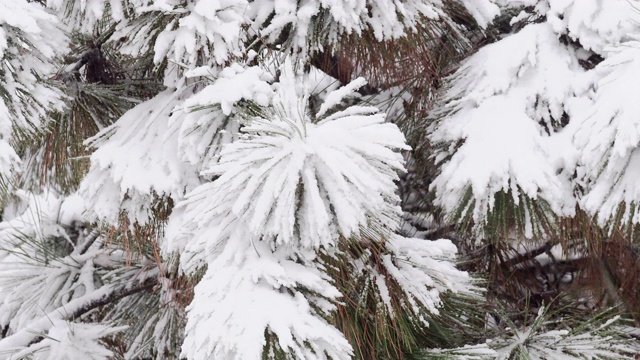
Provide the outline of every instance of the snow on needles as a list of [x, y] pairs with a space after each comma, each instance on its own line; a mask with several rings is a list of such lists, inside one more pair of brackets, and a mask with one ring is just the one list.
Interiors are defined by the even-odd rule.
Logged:
[[635, 28], [640, 18], [640, 14], [632, 1], [624, 0], [574, 0], [570, 1], [564, 0], [548, 0], [539, 2], [538, 7], [544, 7], [545, 2], [548, 9], [545, 15], [556, 33], [566, 33], [574, 40], [579, 41], [584, 48], [600, 53], [607, 47], [625, 40], [627, 34]]
[[635, 89], [640, 75], [640, 41], [634, 40], [608, 49], [606, 60], [597, 67], [599, 77], [592, 102], [587, 100], [575, 106], [576, 121], [568, 129], [574, 132], [574, 141], [581, 154], [579, 173], [587, 191], [580, 204], [589, 212], [598, 215], [598, 221], [604, 225], [609, 218], [615, 214], [620, 204], [626, 204], [622, 221], [626, 222], [631, 219], [635, 223], [640, 222], [640, 211], [637, 207], [640, 191], [638, 180], [640, 176], [640, 121], [638, 117], [640, 110], [640, 96]]
[[443, 146], [436, 161], [446, 160], [432, 185], [437, 195], [437, 202], [449, 212], [455, 211], [470, 186], [475, 202], [473, 216], [476, 223], [480, 221], [493, 204], [493, 196], [497, 191], [511, 192], [517, 204], [519, 191], [533, 199], [540, 197], [547, 201], [558, 214], [571, 215], [575, 204], [569, 180], [559, 175], [559, 161], [544, 127], [539, 122], [545, 123], [547, 131], [553, 131], [553, 121], [561, 118], [564, 111], [564, 100], [574, 95], [573, 80], [583, 72], [570, 50], [557, 42], [556, 35], [547, 23], [528, 26], [518, 33], [497, 43], [485, 46], [468, 60], [453, 76], [451, 85], [445, 94], [446, 104], [437, 112], [442, 117], [430, 136], [432, 141]]
[[21, 0], [0, 2], [0, 67], [2, 95], [0, 99], [0, 177], [8, 176], [20, 166], [20, 159], [10, 144], [15, 128], [29, 133], [40, 127], [46, 118], [47, 111], [62, 110], [63, 106], [61, 92], [42, 81], [43, 77], [54, 73], [57, 69], [55, 59], [60, 58], [66, 52], [68, 40], [56, 18], [38, 4]]
[[640, 18], [634, 1], [620, 0], [492, 0], [501, 6], [518, 8], [524, 6], [530, 7], [534, 13], [545, 17], [545, 21], [549, 23], [557, 34], [564, 34], [574, 41], [579, 42], [582, 47], [600, 54], [607, 47], [625, 40], [627, 34], [635, 29]]
[[75, 359], [100, 360], [114, 357], [114, 353], [105, 346], [102, 342], [102, 338], [126, 329], [126, 326], [112, 327], [100, 324], [84, 323], [76, 323], [60, 320], [53, 320], [52, 326], [49, 330], [44, 340], [36, 343], [23, 350], [13, 354], [13, 358], [28, 358], [37, 354], [37, 359], [46, 360], [64, 360]]
[[185, 188], [194, 187], [198, 182], [196, 170], [188, 163], [180, 159], [178, 148], [177, 132], [168, 132], [168, 124], [170, 113], [182, 100], [175, 90], [169, 89], [128, 111], [115, 124], [99, 133], [87, 143], [98, 148], [91, 156], [91, 168], [81, 184], [79, 192], [87, 201], [91, 217], [95, 220], [104, 220], [111, 224], [117, 224], [122, 210], [126, 211], [132, 222], [146, 223], [150, 218], [150, 208], [155, 196], [175, 196], [180, 197]]
[[[90, 170], [81, 185], [80, 192], [93, 205], [89, 207], [94, 217], [116, 225], [121, 210], [125, 210], [132, 222], [145, 223], [150, 219], [150, 208], [156, 196], [172, 197], [175, 202], [181, 200], [185, 192], [200, 184], [199, 171], [206, 165], [215, 163], [222, 144], [230, 142], [239, 125], [233, 118], [236, 114], [235, 103], [242, 101], [253, 101], [257, 104], [267, 105], [272, 95], [271, 85], [267, 81], [271, 77], [258, 67], [245, 67], [235, 64], [219, 72], [210, 68], [207, 77], [197, 77], [202, 84], [208, 84], [202, 90], [195, 87], [188, 89], [168, 89], [125, 113], [115, 124], [88, 140], [87, 144], [98, 148], [91, 156], [92, 164]], [[203, 74], [204, 69], [186, 73], [193, 77]], [[184, 78], [177, 85], [183, 85], [191, 78]]]
[[[250, 4], [248, 15], [252, 20], [252, 28], [257, 29], [273, 14], [268, 26], [259, 32], [268, 42], [274, 42], [280, 37], [288, 26], [292, 27], [291, 43], [293, 48], [306, 54], [310, 50], [316, 50], [314, 43], [309, 50], [308, 39], [313, 36], [313, 22], [322, 19], [327, 22], [323, 27], [328, 45], [337, 44], [343, 35], [355, 33], [359, 34], [370, 29], [378, 41], [396, 39], [405, 35], [407, 31], [415, 31], [420, 18], [425, 18], [434, 21], [445, 20], [449, 18], [440, 0], [411, 0], [399, 2], [392, 0], [314, 0], [308, 1], [299, 6], [297, 0], [256, 0]], [[498, 13], [498, 7], [489, 0], [463, 0], [461, 5], [467, 8], [482, 27], [486, 26]]]
[[[220, 162], [205, 173], [219, 176], [214, 182], [203, 185], [188, 195], [185, 205], [193, 218], [192, 229], [205, 228], [213, 216], [232, 214], [243, 222], [253, 234], [272, 238], [276, 245], [287, 244], [313, 249], [323, 246], [335, 246], [338, 236], [350, 237], [358, 234], [360, 227], [366, 226], [368, 216], [378, 217], [384, 213], [391, 219], [390, 228], [396, 228], [400, 211], [394, 183], [398, 178], [397, 171], [403, 171], [403, 158], [396, 150], [409, 148], [404, 144], [404, 137], [395, 125], [384, 123], [385, 116], [368, 107], [354, 107], [334, 114], [329, 118], [313, 124], [306, 108], [307, 99], [294, 74], [288, 74], [280, 83], [272, 109], [267, 109], [266, 118], [255, 117], [248, 119], [249, 124], [243, 128], [244, 135], [237, 141], [227, 145], [222, 150]], [[202, 248], [210, 239], [196, 237], [194, 244], [203, 243], [188, 251], [202, 257]]]
[[92, 33], [95, 29], [96, 24], [104, 20], [106, 9], [108, 12], [108, 16], [117, 21], [121, 21], [125, 18], [122, 0], [85, 0], [81, 1], [69, 0], [46, 0], [46, 6], [58, 12], [58, 16], [73, 29], [86, 33]]
[[275, 250], [236, 223], [234, 234], [226, 245], [221, 245], [222, 252], [215, 260], [210, 262], [206, 273], [195, 289], [194, 299], [188, 308], [188, 320], [182, 354], [190, 359], [201, 360], [213, 358], [222, 360], [243, 359], [259, 359], [265, 346], [265, 331], [276, 335], [279, 346], [294, 358], [305, 359], [351, 359], [352, 351], [350, 345], [339, 331], [324, 319], [333, 308], [328, 301], [334, 301], [340, 294], [330, 283], [320, 267], [313, 262], [313, 252], [290, 250], [284, 247]]
[[438, 148], [435, 160], [441, 163], [441, 172], [431, 186], [437, 196], [436, 202], [452, 215], [468, 191], [472, 192], [473, 218], [478, 226], [492, 206], [494, 194], [511, 191], [517, 205], [519, 191], [531, 199], [546, 201], [557, 216], [572, 216], [577, 205], [592, 215], [597, 215], [598, 223], [605, 225], [619, 209], [625, 209], [620, 221], [640, 222], [640, 214], [634, 207], [640, 194], [636, 181], [639, 174], [640, 155], [637, 151], [640, 140], [640, 125], [633, 116], [639, 112], [635, 81], [640, 75], [639, 57], [640, 15], [634, 4], [624, 0], [598, 1], [547, 0], [539, 2], [521, 1], [516, 3], [534, 6], [527, 12], [523, 11], [517, 18], [530, 20], [521, 30], [483, 48], [474, 55], [451, 77], [442, 100], [444, 104], [436, 112], [437, 122], [431, 129], [430, 139]]
[[640, 126], [635, 115], [640, 111], [635, 81], [640, 75], [640, 40], [640, 13], [634, 3], [623, 0], [602, 1], [596, 0], [574, 1], [570, 0], [522, 1], [511, 3], [498, 0], [501, 5], [532, 5], [514, 19], [529, 22], [521, 30], [483, 48], [469, 58], [449, 80], [440, 106], [435, 112], [436, 123], [432, 126], [429, 139], [437, 148], [435, 160], [441, 164], [440, 173], [431, 186], [437, 196], [436, 202], [450, 214], [457, 210], [467, 191], [471, 191], [473, 208], [464, 210], [471, 210], [476, 226], [481, 226], [484, 217], [493, 205], [495, 193], [512, 191], [516, 205], [520, 191], [531, 199], [546, 201], [558, 216], [572, 216], [577, 206], [595, 216], [601, 225], [606, 225], [619, 210], [623, 209], [621, 222], [640, 223], [640, 212], [636, 211], [640, 190], [635, 181], [640, 174]]
[[160, 62], [166, 57], [179, 64], [183, 64], [190, 67], [196, 64], [196, 58], [201, 57], [213, 60], [213, 64], [223, 64], [233, 56], [240, 55], [239, 51], [243, 33], [241, 26], [245, 23], [243, 14], [247, 11], [248, 2], [235, 0], [200, 0], [196, 2], [189, 2], [187, 6], [188, 12], [187, 16], [180, 18], [169, 24], [166, 28], [158, 37], [155, 43], [155, 62]]
[[[317, 253], [323, 252], [331, 256], [338, 252], [338, 242], [349, 237], [358, 242], [362, 230], [377, 221], [388, 229], [388, 255], [384, 255], [385, 267], [403, 289], [416, 313], [424, 308], [436, 313], [442, 291], [468, 291], [469, 275], [456, 269], [450, 261], [455, 257], [455, 246], [444, 240], [432, 242], [415, 239], [403, 239], [390, 233], [399, 227], [400, 215], [395, 182], [404, 167], [400, 149], [408, 149], [401, 131], [374, 108], [353, 106], [341, 111], [322, 111], [323, 117], [308, 113], [306, 79], [295, 74], [291, 62], [287, 59], [271, 106], [247, 117], [239, 139], [223, 147], [218, 163], [204, 173], [217, 176], [212, 182], [201, 185], [187, 195], [170, 218], [167, 233], [171, 248], [181, 250], [181, 267], [189, 274], [206, 265], [206, 273], [196, 288], [193, 302], [189, 305], [186, 336], [182, 349], [183, 355], [191, 359], [215, 359], [257, 358], [265, 351], [274, 351], [273, 341], [277, 341], [278, 347], [295, 358], [349, 359], [353, 356], [351, 347], [342, 334], [326, 319], [342, 296], [334, 285]], [[374, 273], [381, 299], [389, 299], [384, 280]], [[338, 94], [348, 95], [352, 90], [336, 90]], [[329, 105], [340, 102], [333, 95]]]
[[[167, 16], [170, 20], [166, 27], [158, 33], [154, 46], [155, 53], [154, 62], [161, 63], [165, 58], [178, 65], [179, 71], [168, 71], [164, 82], [171, 86], [177, 79], [174, 75], [180, 73], [182, 68], [192, 69], [199, 60], [205, 59], [205, 65], [221, 65], [246, 53], [243, 43], [255, 36], [262, 42], [279, 47], [284, 46], [297, 56], [304, 58], [328, 45], [336, 45], [344, 35], [370, 31], [378, 41], [387, 41], [405, 36], [407, 32], [415, 31], [422, 20], [453, 22], [441, 0], [412, 0], [399, 2], [394, 0], [312, 0], [301, 2], [294, 0], [201, 0], [184, 3], [174, 1], [157, 1], [137, 8], [140, 13], [155, 12], [154, 17]], [[491, 0], [462, 0], [460, 5], [468, 9], [470, 13], [483, 28], [499, 13], [498, 8]], [[135, 38], [135, 45], [128, 44], [126, 52], [135, 52], [147, 48], [148, 37], [137, 34]], [[119, 29], [127, 28], [136, 29], [136, 25], [123, 23]], [[63, 0], [48, 0], [56, 4]]]

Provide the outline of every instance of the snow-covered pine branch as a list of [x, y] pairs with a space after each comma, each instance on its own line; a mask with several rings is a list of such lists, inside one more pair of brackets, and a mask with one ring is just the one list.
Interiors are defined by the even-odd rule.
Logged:
[[[12, 202], [14, 206], [5, 208], [3, 215], [4, 221], [0, 222], [0, 314], [0, 325], [3, 337], [0, 341], [0, 354], [8, 354], [19, 358], [31, 354], [48, 354], [53, 358], [74, 346], [70, 341], [87, 341], [84, 348], [90, 355], [111, 354], [108, 350], [94, 342], [101, 337], [125, 329], [121, 327], [110, 328], [99, 324], [82, 324], [78, 322], [86, 314], [129, 295], [148, 290], [156, 285], [159, 272], [154, 263], [138, 264], [125, 269], [126, 255], [121, 251], [110, 251], [104, 248], [104, 238], [95, 232], [84, 229], [83, 208], [82, 200], [75, 194], [64, 199], [51, 191], [38, 194], [19, 191], [20, 200]], [[73, 328], [86, 330], [77, 332]]]
[[[248, 14], [251, 20], [250, 27], [262, 40], [273, 44], [284, 43], [283, 45], [291, 48], [294, 54], [301, 53], [303, 57], [310, 54], [338, 44], [343, 36], [354, 34], [360, 35], [365, 32], [372, 32], [376, 40], [380, 42], [399, 38], [405, 36], [407, 32], [415, 31], [419, 23], [426, 21], [449, 21], [450, 17], [446, 10], [446, 6], [440, 1], [411, 0], [400, 2], [389, 0], [358, 0], [352, 1], [330, 0], [313, 0], [302, 3], [296, 0], [257, 0], [250, 3]], [[485, 27], [498, 12], [498, 7], [489, 0], [455, 1], [468, 10], [481, 27]], [[267, 24], [266, 28], [261, 24]]]
[[[432, 243], [416, 239], [396, 239], [401, 217], [395, 183], [404, 164], [399, 150], [407, 148], [404, 138], [395, 125], [387, 123], [375, 108], [356, 106], [317, 117], [307, 110], [308, 92], [304, 78], [296, 74], [289, 60], [284, 66], [272, 105], [248, 114], [239, 139], [223, 148], [219, 162], [205, 173], [216, 177], [214, 181], [200, 186], [190, 193], [173, 214], [168, 226], [169, 248], [181, 250], [181, 267], [190, 273], [206, 266], [206, 273], [195, 289], [195, 297], [188, 309], [188, 320], [183, 355], [195, 359], [214, 357], [218, 359], [256, 358], [263, 354], [286, 354], [295, 358], [350, 359], [353, 353], [344, 336], [326, 319], [331, 317], [343, 294], [334, 285], [323, 256], [353, 261], [354, 280], [361, 276], [377, 278], [378, 299], [398, 301], [396, 293], [389, 293], [385, 283], [399, 284], [403, 296], [409, 300], [407, 311], [414, 311], [417, 317], [425, 309], [436, 313], [440, 293], [448, 290], [468, 291], [470, 287], [468, 275], [455, 269], [449, 261], [455, 252], [455, 247], [445, 241]], [[370, 264], [365, 252], [359, 259], [339, 254], [352, 241], [367, 246], [368, 241], [378, 242], [377, 247], [387, 248], [381, 259], [384, 264]]]
[[154, 50], [155, 54], [154, 61], [159, 62], [166, 57], [178, 64], [184, 64], [188, 66], [201, 65], [222, 65], [234, 57], [241, 56], [242, 44], [244, 40], [245, 33], [241, 28], [244, 24], [248, 3], [244, 0], [201, 0], [194, 2], [188, 2], [184, 10], [187, 15], [176, 21], [177, 29], [171, 30], [174, 24], [170, 24], [165, 31], [159, 34], [156, 40]]
[[95, 29], [97, 23], [104, 22], [105, 18], [109, 18], [114, 21], [121, 21], [125, 19], [126, 10], [127, 3], [139, 3], [146, 0], [123, 1], [125, 0], [86, 0], [82, 1], [68, 0], [46, 0], [46, 6], [51, 9], [57, 12], [58, 17], [73, 29], [85, 33], [92, 33]]
[[[92, 165], [79, 190], [90, 204], [88, 208], [92, 219], [103, 220], [116, 225], [123, 210], [132, 223], [146, 224], [152, 216], [150, 209], [158, 198], [171, 199], [176, 202], [182, 199], [185, 191], [189, 191], [201, 183], [200, 171], [207, 165], [216, 161], [222, 145], [231, 141], [239, 128], [236, 105], [242, 101], [266, 106], [272, 96], [269, 74], [257, 67], [244, 67], [236, 63], [221, 71], [207, 67], [201, 67], [189, 72], [179, 84], [187, 88], [170, 88], [130, 110], [111, 126], [105, 129], [87, 142], [97, 150], [91, 156]], [[188, 84], [193, 77], [201, 84]]]
[[[625, 219], [629, 216], [634, 190], [628, 186], [618, 182], [624, 170], [634, 171], [627, 164], [633, 148], [638, 145], [632, 140], [636, 131], [626, 131], [614, 126], [607, 128], [611, 119], [623, 126], [630, 124], [624, 115], [629, 109], [622, 110], [633, 93], [623, 90], [630, 86], [634, 64], [624, 59], [631, 59], [640, 16], [632, 3], [625, 1], [612, 1], [605, 6], [597, 1], [580, 2], [548, 0], [540, 2], [522, 1], [505, 6], [531, 5], [529, 12], [523, 11], [511, 21], [525, 23], [521, 30], [481, 49], [471, 57], [450, 77], [439, 107], [432, 117], [439, 118], [432, 127], [429, 140], [436, 146], [435, 160], [440, 164], [440, 173], [430, 187], [437, 195], [436, 202], [460, 222], [469, 216], [479, 227], [486, 226], [487, 217], [494, 209], [497, 195], [502, 192], [512, 197], [512, 201], [524, 214], [522, 228], [527, 236], [544, 233], [532, 216], [551, 210], [550, 215], [573, 216], [577, 205], [598, 216], [601, 225], [610, 219], [621, 203], [626, 203]], [[614, 144], [620, 161], [613, 158], [606, 144]], [[577, 186], [584, 190], [584, 198], [573, 193]], [[543, 205], [539, 210], [532, 210], [529, 201]], [[597, 58], [611, 58], [600, 64]]]
[[603, 322], [602, 316], [596, 316], [590, 321], [572, 327], [565, 324], [571, 321], [562, 317], [554, 319], [554, 313], [547, 308], [543, 307], [539, 310], [536, 318], [525, 326], [519, 327], [508, 321], [509, 327], [503, 330], [501, 336], [487, 341], [487, 346], [496, 351], [494, 359], [505, 360], [514, 358], [524, 358], [558, 360], [563, 359], [634, 359], [639, 350], [615, 323], [620, 320], [618, 315]]
[[[575, 102], [572, 107], [574, 119], [568, 128], [573, 134], [573, 141], [579, 152], [578, 182], [585, 188], [585, 194], [580, 201], [580, 205], [591, 214], [596, 215], [600, 224], [616, 226], [630, 222], [634, 224], [640, 223], [640, 213], [638, 206], [640, 199], [640, 190], [637, 181], [640, 171], [640, 124], [637, 118], [640, 97], [634, 89], [640, 76], [640, 41], [632, 40], [607, 48], [605, 53], [606, 59], [594, 69], [597, 80], [594, 91], [591, 96]], [[617, 223], [609, 223], [614, 217], [618, 219]]]
[[[527, 271], [530, 264], [571, 267], [562, 274], [579, 275], [578, 261], [541, 263], [560, 245], [545, 230], [568, 232], [566, 245], [589, 243], [607, 268], [613, 259], [636, 264], [635, 244], [620, 245], [626, 254], [610, 254], [614, 244], [591, 239], [604, 231], [588, 217], [597, 216], [601, 227], [614, 218], [633, 224], [638, 219], [635, 168], [640, 133], [636, 130], [633, 82], [637, 77], [638, 15], [627, 0], [379, 0], [107, 0], [20, 0], [0, 5], [0, 176], [12, 176], [22, 157], [24, 172], [14, 186], [23, 188], [3, 206], [0, 227], [0, 356], [106, 358], [270, 359], [275, 358], [344, 359], [399, 359], [407, 356], [477, 358], [532, 354], [539, 356], [626, 356], [638, 351], [601, 328], [571, 327], [540, 315], [533, 325], [495, 325], [503, 333], [485, 344], [491, 321], [469, 274], [456, 268], [457, 244], [483, 259], [466, 263], [475, 271], [490, 270], [489, 296], [499, 298], [510, 285], [520, 294], [534, 287], [499, 283], [495, 268]], [[410, 217], [421, 235], [453, 236], [433, 241], [405, 237], [398, 188], [406, 185], [401, 173], [415, 181]], [[468, 241], [453, 224], [440, 221], [438, 206], [461, 222], [509, 232], [510, 242], [497, 235]], [[423, 118], [437, 90], [442, 91], [425, 144], [413, 155], [396, 123], [412, 141], [423, 136]], [[87, 87], [78, 71], [99, 57], [114, 65], [108, 83], [87, 75]], [[543, 246], [540, 250], [505, 258], [508, 248], [522, 249], [521, 237], [512, 235], [514, 226]], [[59, 73], [70, 95], [67, 99], [42, 79], [55, 72], [58, 57], [68, 63]], [[617, 302], [632, 288], [608, 271], [608, 294]], [[61, 193], [71, 195], [82, 177], [80, 196], [59, 194], [50, 188], [50, 176], [74, 176]], [[73, 41], [69, 53], [58, 22], [63, 22]], [[432, 174], [428, 152], [434, 150], [440, 173]], [[623, 265], [618, 273], [635, 277], [635, 265]], [[27, 144], [25, 134], [45, 130], [46, 134]], [[405, 169], [403, 154], [420, 161]], [[432, 204], [426, 184], [431, 183], [437, 200]], [[459, 68], [459, 58], [479, 47]], [[549, 278], [537, 281], [551, 294]], [[521, 306], [517, 294], [508, 305]], [[500, 7], [505, 11], [492, 26]]]
[[[448, 214], [460, 213], [458, 222], [469, 212], [477, 226], [484, 226], [487, 214], [493, 209], [495, 196], [500, 191], [509, 194], [516, 204], [524, 207], [523, 198], [540, 199], [547, 202], [557, 215], [573, 215], [575, 203], [565, 164], [562, 160], [565, 144], [556, 140], [556, 129], [562, 118], [566, 101], [582, 90], [574, 82], [585, 72], [578, 63], [574, 50], [557, 41], [557, 35], [548, 23], [530, 24], [516, 34], [484, 47], [468, 59], [450, 79], [443, 100], [443, 106], [432, 116], [439, 118], [429, 138], [437, 146], [436, 161], [441, 164], [440, 173], [430, 186], [436, 193], [436, 203], [444, 208]], [[526, 228], [527, 236], [533, 236], [534, 226], [528, 213]]]
[[[191, 358], [256, 358], [264, 349], [265, 330], [278, 338], [277, 349], [304, 359], [314, 353], [319, 358], [349, 359], [352, 353], [350, 346], [337, 329], [325, 321], [340, 293], [331, 283], [315, 253], [320, 247], [333, 248], [341, 235], [350, 237], [358, 234], [361, 226], [366, 226], [367, 217], [385, 213], [397, 220], [399, 209], [389, 199], [394, 198], [396, 171], [402, 170], [402, 157], [392, 149], [405, 148], [403, 137], [393, 125], [384, 124], [384, 116], [369, 108], [355, 108], [318, 123], [312, 122], [308, 113], [304, 86], [289, 64], [282, 74], [273, 106], [263, 110], [264, 117], [249, 117], [241, 139], [222, 148], [220, 163], [209, 170], [217, 179], [194, 190], [184, 202], [183, 227], [189, 230], [186, 246], [181, 257], [182, 265], [188, 272], [207, 264], [207, 273], [197, 286], [194, 301], [190, 307], [184, 354]], [[173, 241], [181, 241], [182, 236], [176, 235]], [[253, 316], [246, 315], [251, 308]]]
[[127, 328], [123, 326], [117, 327], [112, 327], [107, 325], [90, 323], [77, 323], [60, 320], [55, 320], [46, 334], [42, 334], [43, 340], [35, 343], [22, 350], [11, 355], [16, 359], [30, 358], [52, 360], [82, 359], [93, 360], [100, 360], [112, 358], [115, 354], [104, 345], [101, 340], [115, 333], [122, 331]]
[[0, 81], [0, 176], [4, 187], [14, 171], [19, 169], [20, 159], [11, 142], [40, 130], [46, 119], [47, 112], [55, 110], [63, 110], [62, 93], [44, 80], [56, 71], [56, 60], [66, 52], [68, 39], [60, 27], [58, 20], [37, 3], [23, 0], [0, 3], [0, 73], [2, 77]]
[[499, 329], [493, 329], [496, 337], [489, 339], [484, 344], [470, 345], [453, 349], [432, 349], [424, 351], [425, 356], [432, 359], [497, 360], [522, 359], [536, 359], [559, 360], [584, 359], [592, 360], [607, 359], [634, 359], [638, 351], [638, 347], [616, 322], [620, 323], [620, 319], [617, 315], [607, 320], [602, 319], [609, 316], [606, 312], [600, 314], [583, 324], [570, 324], [572, 319], [560, 317], [548, 308], [543, 307], [538, 310], [537, 316], [524, 326], [519, 326], [510, 321], [503, 327]]

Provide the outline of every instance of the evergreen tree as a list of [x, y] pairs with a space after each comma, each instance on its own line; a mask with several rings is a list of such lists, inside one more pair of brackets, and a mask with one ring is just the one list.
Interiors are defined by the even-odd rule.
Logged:
[[[504, 29], [496, 41], [483, 47], [464, 61], [446, 81], [436, 105], [430, 115], [425, 146], [432, 149], [431, 157], [439, 170], [430, 185], [445, 220], [458, 225], [458, 235], [484, 259], [479, 260], [489, 271], [489, 295], [504, 302], [508, 308], [524, 310], [534, 319], [534, 313], [551, 305], [572, 318], [590, 324], [593, 310], [618, 305], [626, 318], [638, 324], [638, 287], [636, 198], [633, 155], [637, 146], [635, 122], [629, 114], [635, 103], [630, 86], [635, 61], [632, 55], [638, 33], [638, 3], [623, 1], [546, 1], [503, 2]], [[504, 356], [560, 357], [549, 352], [543, 355], [531, 345], [522, 351], [514, 348]], [[595, 350], [586, 354], [565, 350], [577, 356], [592, 358], [624, 356], [604, 355]], [[535, 327], [538, 320], [531, 320], [531, 325], [521, 324], [520, 328]]]
[[633, 358], [640, 350], [625, 329], [626, 320], [638, 320], [635, 226], [638, 216], [633, 165], [639, 140], [633, 114], [638, 24], [634, 4], [623, 0], [599, 1], [393, 0], [108, 0], [16, 0], [0, 4], [0, 173], [4, 202], [0, 227], [0, 358], [68, 359], [186, 359]]

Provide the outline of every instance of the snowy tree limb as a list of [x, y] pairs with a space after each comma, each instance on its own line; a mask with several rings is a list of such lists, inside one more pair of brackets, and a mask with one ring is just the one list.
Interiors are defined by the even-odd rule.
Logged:
[[53, 326], [56, 320], [74, 320], [92, 310], [133, 294], [153, 288], [157, 284], [158, 275], [158, 271], [150, 271], [142, 277], [135, 283], [130, 283], [123, 285], [108, 284], [100, 288], [95, 291], [73, 300], [35, 320], [16, 333], [0, 340], [0, 353], [7, 353], [18, 350], [30, 344]]
[[100, 233], [98, 229], [93, 229], [82, 243], [78, 245], [78, 248], [76, 249], [77, 253], [82, 255], [83, 254], [87, 252], [87, 251], [91, 246], [99, 237]]

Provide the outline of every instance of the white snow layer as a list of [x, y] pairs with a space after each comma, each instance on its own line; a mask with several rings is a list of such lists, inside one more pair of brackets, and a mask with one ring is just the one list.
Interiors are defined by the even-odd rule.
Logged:
[[[511, 191], [517, 205], [519, 193], [532, 199], [547, 201], [558, 216], [573, 216], [577, 205], [596, 217], [602, 226], [624, 205], [622, 220], [640, 221], [636, 207], [640, 192], [635, 180], [640, 173], [640, 156], [636, 153], [640, 140], [640, 127], [634, 116], [640, 109], [634, 82], [640, 75], [638, 38], [640, 34], [639, 13], [632, 3], [623, 0], [599, 1], [546, 0], [540, 2], [520, 1], [504, 5], [533, 5], [530, 17], [545, 19], [540, 23], [530, 23], [521, 30], [481, 49], [464, 63], [449, 80], [440, 108], [436, 112], [437, 122], [431, 129], [430, 140], [440, 147], [435, 160], [441, 163], [441, 172], [431, 186], [437, 196], [436, 202], [450, 214], [456, 211], [467, 191], [471, 191], [474, 206], [470, 210], [477, 225], [481, 226], [485, 215], [492, 209], [495, 193]], [[599, 55], [606, 59], [592, 69], [588, 67], [589, 56]], [[567, 36], [581, 45], [562, 43], [560, 36]], [[524, 20], [528, 15], [524, 13], [517, 17]]]
[[47, 117], [47, 111], [63, 110], [62, 93], [37, 78], [55, 73], [57, 69], [56, 60], [66, 53], [68, 40], [56, 17], [48, 13], [39, 4], [22, 0], [0, 1], [0, 67], [2, 94], [0, 98], [0, 177], [10, 177], [15, 171], [19, 171], [20, 159], [10, 144], [15, 129], [29, 132], [40, 127]]
[[[357, 235], [361, 226], [366, 226], [368, 216], [388, 216], [392, 219], [391, 228], [397, 227], [400, 208], [389, 199], [397, 199], [394, 181], [398, 179], [397, 172], [403, 170], [403, 159], [396, 149], [407, 149], [403, 136], [396, 126], [384, 122], [384, 115], [371, 108], [355, 107], [333, 114], [317, 124], [311, 122], [306, 109], [307, 96], [300, 87], [300, 79], [289, 73], [289, 80], [283, 74], [269, 119], [252, 118], [243, 130], [244, 135], [238, 140], [223, 147], [219, 164], [213, 166], [204, 173], [219, 176], [214, 182], [202, 185], [186, 197], [188, 217], [193, 219], [192, 230], [206, 229], [212, 215], [223, 215], [230, 212], [243, 221], [253, 234], [272, 237], [276, 244], [289, 244], [306, 248], [317, 248], [321, 246], [335, 246], [337, 237]], [[197, 236], [188, 246], [186, 260], [192, 257], [201, 258], [211, 251], [203, 251], [209, 241], [207, 236]], [[218, 238], [227, 232], [224, 226], [219, 231]]]
[[75, 359], [98, 360], [108, 359], [113, 357], [114, 353], [105, 346], [100, 340], [104, 337], [126, 329], [124, 326], [116, 327], [112, 327], [100, 324], [84, 323], [76, 323], [60, 320], [53, 320], [52, 325], [44, 339], [34, 344], [23, 350], [13, 354], [13, 358], [31, 358], [39, 360], [68, 360]]
[[626, 222], [630, 219], [635, 223], [640, 222], [640, 210], [637, 206], [640, 199], [640, 152], [637, 148], [640, 144], [640, 94], [634, 89], [638, 86], [635, 80], [640, 79], [640, 41], [633, 40], [607, 50], [607, 59], [597, 67], [598, 80], [591, 98], [574, 104], [575, 121], [570, 124], [568, 129], [574, 133], [573, 138], [580, 155], [578, 173], [587, 189], [586, 195], [581, 199], [580, 204], [584, 209], [593, 214], [598, 214], [598, 220], [602, 225], [615, 214], [620, 204], [626, 205], [622, 221]]
[[[217, 176], [213, 182], [203, 184], [188, 194], [171, 216], [167, 230], [170, 250], [181, 251], [181, 267], [190, 274], [206, 264], [207, 270], [201, 282], [196, 286], [194, 299], [189, 308], [183, 355], [191, 359], [219, 359], [258, 358], [265, 347], [265, 331], [277, 336], [278, 346], [296, 358], [351, 359], [352, 348], [340, 332], [325, 320], [342, 295], [333, 285], [315, 251], [336, 254], [339, 239], [347, 237], [359, 240], [361, 229], [375, 221], [381, 222], [389, 230], [388, 255], [384, 256], [384, 265], [390, 275], [406, 292], [410, 307], [417, 313], [421, 308], [436, 313], [442, 291], [468, 291], [470, 287], [469, 275], [456, 269], [451, 262], [455, 255], [455, 246], [446, 240], [432, 242], [415, 239], [404, 239], [391, 234], [400, 224], [400, 211], [394, 183], [403, 167], [403, 159], [398, 150], [407, 148], [403, 136], [395, 125], [384, 123], [384, 116], [372, 108], [355, 106], [323, 117], [315, 124], [306, 107], [308, 94], [305, 78], [296, 75], [289, 61], [283, 69], [271, 107], [264, 109], [261, 116], [249, 117], [239, 140], [223, 146], [219, 162], [206, 172]], [[389, 298], [384, 286], [377, 286], [381, 299]], [[336, 96], [328, 96], [331, 104], [337, 102]], [[352, 91], [337, 90], [339, 94], [348, 94]]]
[[[213, 79], [198, 79], [205, 84], [210, 83], [195, 94], [190, 90], [168, 89], [125, 113], [114, 125], [105, 129], [87, 142], [98, 149], [91, 155], [91, 167], [78, 192], [87, 199], [92, 217], [116, 224], [121, 210], [125, 210], [131, 221], [145, 224], [150, 218], [150, 208], [157, 197], [170, 197], [175, 201], [182, 199], [184, 193], [200, 184], [199, 170], [215, 162], [223, 144], [228, 143], [237, 131], [239, 124], [235, 118], [235, 103], [245, 100], [267, 105], [272, 97], [272, 88], [266, 81], [271, 77], [256, 67], [243, 68], [239, 65], [232, 65], [222, 71]], [[200, 73], [186, 73], [192, 77]]]
[[72, 0], [46, 0], [47, 7], [57, 12], [58, 18], [63, 20], [70, 28], [75, 30], [90, 34], [95, 31], [97, 23], [104, 20], [105, 14], [105, 10], [109, 10], [108, 16], [115, 21], [121, 21], [125, 19], [122, 0], [84, 0], [80, 1]]
[[[442, 170], [431, 185], [437, 196], [436, 202], [450, 212], [454, 212], [470, 186], [475, 202], [473, 214], [475, 222], [480, 222], [493, 205], [493, 196], [500, 191], [511, 192], [517, 204], [520, 191], [534, 200], [540, 197], [547, 201], [558, 214], [573, 215], [575, 203], [569, 179], [558, 175], [564, 164], [560, 156], [571, 156], [557, 151], [555, 142], [538, 122], [542, 122], [553, 132], [552, 120], [558, 121], [564, 113], [564, 101], [576, 92], [574, 82], [583, 72], [571, 51], [556, 40], [556, 35], [547, 23], [528, 25], [516, 34], [496, 43], [484, 47], [464, 63], [451, 80], [452, 84], [445, 95], [445, 106], [438, 111], [443, 116], [430, 136], [434, 143], [451, 144], [438, 154], [437, 161], [443, 161]], [[462, 140], [462, 144], [456, 147], [456, 143]]]

